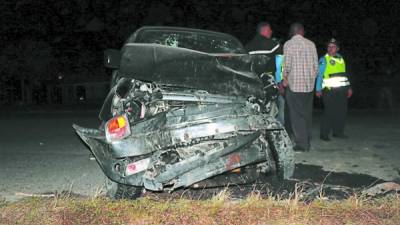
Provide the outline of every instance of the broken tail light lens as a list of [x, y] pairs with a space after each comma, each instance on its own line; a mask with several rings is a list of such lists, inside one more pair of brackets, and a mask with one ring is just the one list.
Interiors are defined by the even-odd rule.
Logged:
[[121, 140], [131, 134], [129, 124], [129, 122], [126, 116], [127, 115], [121, 115], [113, 118], [108, 121], [105, 126], [106, 136], [107, 141], [110, 142]]

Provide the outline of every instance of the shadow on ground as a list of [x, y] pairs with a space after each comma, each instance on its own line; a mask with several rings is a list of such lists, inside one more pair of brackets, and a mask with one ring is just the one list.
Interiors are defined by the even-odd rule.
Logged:
[[210, 199], [225, 191], [227, 196], [231, 199], [243, 199], [247, 197], [251, 194], [257, 194], [264, 198], [272, 197], [283, 199], [296, 197], [305, 201], [310, 201], [317, 198], [334, 199], [344, 199], [356, 194], [361, 194], [361, 191], [386, 181], [372, 176], [361, 174], [354, 174], [324, 171], [322, 167], [310, 165], [297, 164], [293, 177], [289, 180], [280, 180], [273, 176], [267, 176], [260, 179], [255, 183], [244, 185], [232, 185], [225, 187], [214, 188], [182, 189], [169, 193], [165, 192], [159, 193], [147, 191], [144, 195], [152, 198], [161, 199], [169, 199], [182, 198], [196, 200]]

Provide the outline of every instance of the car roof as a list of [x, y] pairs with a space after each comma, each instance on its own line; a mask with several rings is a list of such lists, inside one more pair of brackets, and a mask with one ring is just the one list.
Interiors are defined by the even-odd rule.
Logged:
[[234, 39], [241, 44], [242, 44], [237, 38], [230, 34], [226, 33], [208, 30], [193, 28], [182, 27], [168, 26], [143, 26], [135, 31], [128, 39], [127, 43], [134, 43], [136, 38], [137, 34], [145, 30], [151, 30], [155, 31], [159, 30], [174, 31], [183, 31], [187, 32], [200, 33], [218, 36], [226, 36], [230, 38]]

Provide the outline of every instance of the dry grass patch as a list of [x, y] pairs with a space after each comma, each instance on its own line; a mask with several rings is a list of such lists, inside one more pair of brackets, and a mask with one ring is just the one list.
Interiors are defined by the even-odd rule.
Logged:
[[89, 199], [69, 197], [41, 198], [28, 198], [18, 202], [0, 204], [0, 224], [397, 224], [400, 219], [400, 199], [397, 195], [377, 200], [373, 200], [355, 196], [343, 201], [327, 201], [322, 199], [313, 201], [309, 203], [301, 202], [295, 193], [290, 199], [280, 199], [276, 196], [264, 199], [256, 192], [250, 194], [246, 199], [238, 201], [230, 199], [229, 193], [226, 189], [209, 200], [199, 200], [176, 199], [156, 200], [148, 197], [133, 201], [113, 201], [103, 198], [95, 198]]

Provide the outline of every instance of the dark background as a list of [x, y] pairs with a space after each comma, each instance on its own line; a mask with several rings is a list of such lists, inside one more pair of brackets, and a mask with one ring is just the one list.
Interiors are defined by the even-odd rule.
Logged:
[[400, 41], [398, 37], [400, 21], [400, 3], [396, 1], [373, 0], [331, 1], [296, 0], [290, 1], [268, 0], [261, 1], [217, 0], [199, 1], [193, 0], [175, 1], [93, 0], [7, 0], [0, 5], [1, 16], [0, 37], [0, 106], [46, 106], [88, 104], [100, 104], [108, 88], [109, 72], [102, 66], [103, 52], [106, 48], [120, 48], [127, 37], [138, 28], [144, 25], [158, 25], [181, 26], [207, 29], [229, 33], [239, 38], [244, 44], [254, 36], [257, 23], [261, 21], [268, 21], [273, 25], [274, 36], [280, 39], [282, 43], [287, 40], [288, 29], [291, 23], [298, 21], [304, 23], [307, 37], [316, 43], [319, 55], [324, 54], [326, 41], [333, 36], [341, 42], [341, 52], [345, 57], [355, 93], [349, 104], [354, 108], [396, 108], [399, 104], [399, 57]]

